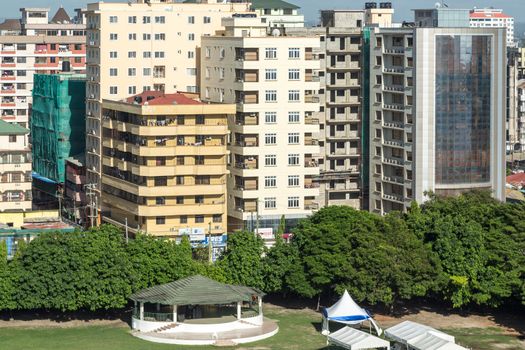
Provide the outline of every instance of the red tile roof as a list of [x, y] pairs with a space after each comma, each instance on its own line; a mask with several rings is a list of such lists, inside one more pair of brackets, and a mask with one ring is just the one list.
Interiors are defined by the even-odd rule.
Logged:
[[513, 174], [506, 177], [506, 183], [512, 184], [515, 185], [524, 185], [525, 183], [525, 173], [515, 173], [517, 174]]
[[512, 17], [505, 14], [496, 12], [471, 12], [470, 14], [470, 18], [510, 18]]
[[126, 102], [131, 104], [148, 105], [189, 105], [204, 104], [204, 103], [196, 99], [189, 97], [182, 93], [177, 93], [167, 94], [161, 91], [145, 91], [140, 94], [135, 95], [130, 97], [126, 99]]

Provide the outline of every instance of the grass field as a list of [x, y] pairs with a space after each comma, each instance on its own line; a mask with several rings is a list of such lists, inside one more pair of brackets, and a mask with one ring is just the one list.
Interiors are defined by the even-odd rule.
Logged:
[[[122, 326], [88, 326], [72, 328], [0, 328], [0, 349], [19, 350], [35, 349], [40, 350], [140, 350], [175, 349], [205, 350], [218, 349], [214, 347], [186, 347], [151, 343], [135, 338], [129, 334], [129, 328]], [[266, 316], [279, 321], [280, 332], [272, 338], [251, 344], [239, 346], [235, 349], [269, 350], [278, 349], [305, 350], [326, 349], [326, 339], [318, 331], [320, 317], [311, 310], [294, 310], [277, 308], [267, 311]], [[455, 335], [459, 343], [476, 350], [493, 350], [497, 349], [514, 350], [521, 350], [525, 348], [520, 346], [517, 338], [503, 334], [502, 329], [492, 328], [485, 329], [479, 328], [469, 328], [465, 329], [446, 329], [445, 331]]]

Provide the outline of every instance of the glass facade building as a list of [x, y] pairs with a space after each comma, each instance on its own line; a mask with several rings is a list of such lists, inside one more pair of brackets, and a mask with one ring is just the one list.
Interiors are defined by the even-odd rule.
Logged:
[[443, 185], [478, 184], [490, 182], [491, 164], [491, 80], [492, 76], [491, 65], [491, 36], [485, 35], [436, 35], [436, 73], [435, 116], [435, 183]]

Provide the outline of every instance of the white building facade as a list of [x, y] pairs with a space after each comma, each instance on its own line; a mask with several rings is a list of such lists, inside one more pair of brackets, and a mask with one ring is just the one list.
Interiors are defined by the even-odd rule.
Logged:
[[483, 8], [481, 9], [473, 9], [470, 13], [470, 26], [473, 27], [489, 28], [500, 27], [506, 28], [506, 41], [508, 47], [516, 47], [517, 43], [514, 38], [514, 17], [504, 14], [502, 9]]

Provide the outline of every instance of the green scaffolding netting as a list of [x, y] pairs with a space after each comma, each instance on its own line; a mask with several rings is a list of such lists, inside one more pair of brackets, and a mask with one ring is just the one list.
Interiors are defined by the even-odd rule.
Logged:
[[41, 175], [60, 183], [65, 181], [65, 159], [71, 156], [85, 152], [85, 98], [86, 78], [84, 74], [35, 74], [34, 78], [33, 101], [31, 119], [31, 134], [33, 158], [33, 170]]

